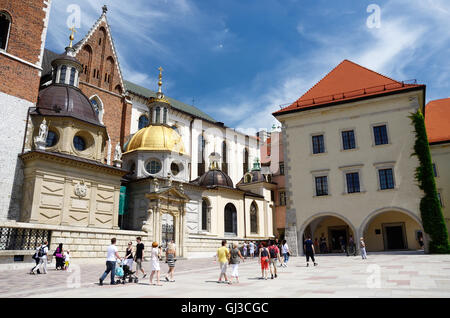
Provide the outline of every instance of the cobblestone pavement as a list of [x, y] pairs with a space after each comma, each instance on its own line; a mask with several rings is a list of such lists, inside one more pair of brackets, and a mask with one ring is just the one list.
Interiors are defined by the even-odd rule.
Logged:
[[[175, 282], [162, 281], [162, 286], [150, 286], [148, 277], [140, 280], [138, 284], [128, 283], [124, 285], [110, 286], [108, 276], [104, 282], [104, 286], [98, 286], [98, 279], [105, 268], [105, 264], [89, 264], [72, 267], [72, 272], [56, 271], [53, 264], [49, 266], [48, 275], [29, 275], [23, 270], [6, 271], [0, 272], [0, 297], [121, 297], [196, 297], [200, 298], [257, 297], [311, 297], [315, 298], [336, 297], [450, 297], [450, 255], [372, 254], [366, 261], [357, 256], [317, 256], [318, 267], [306, 267], [304, 257], [292, 257], [287, 268], [278, 268], [278, 279], [260, 280], [261, 273], [257, 260], [248, 260], [239, 266], [240, 283], [230, 285], [217, 283], [219, 272], [218, 265], [211, 259], [178, 260], [176, 264]], [[161, 262], [162, 278], [167, 270], [167, 265]], [[147, 271], [151, 268], [148, 262], [143, 265]]]

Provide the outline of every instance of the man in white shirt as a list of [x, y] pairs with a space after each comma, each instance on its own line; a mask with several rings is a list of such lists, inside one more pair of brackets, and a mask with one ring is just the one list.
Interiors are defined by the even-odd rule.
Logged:
[[110, 271], [111, 273], [111, 285], [115, 285], [114, 276], [115, 278], [115, 270], [116, 260], [118, 259], [122, 260], [123, 259], [119, 256], [117, 247], [115, 246], [116, 242], [116, 238], [112, 238], [111, 240], [111, 244], [108, 248], [107, 251], [106, 270], [103, 274], [99, 280], [99, 285], [101, 286], [103, 285], [103, 281], [109, 273]]
[[[43, 245], [42, 244], [38, 251], [39, 263], [34, 269], [33, 267], [32, 273], [35, 274], [39, 270], [42, 274], [47, 274], [47, 268], [46, 270], [47, 265], [48, 243], [46, 240]], [[41, 267], [43, 270], [44, 271], [40, 271]]]

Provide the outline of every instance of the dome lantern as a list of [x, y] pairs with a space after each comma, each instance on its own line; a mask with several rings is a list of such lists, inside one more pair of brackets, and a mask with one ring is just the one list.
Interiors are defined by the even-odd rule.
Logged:
[[158, 67], [159, 72], [158, 91], [155, 98], [149, 98], [148, 105], [150, 117], [150, 123], [148, 124], [154, 125], [163, 124], [167, 124], [168, 120], [168, 111], [170, 107], [170, 103], [165, 97], [162, 91], [162, 75], [163, 67]]

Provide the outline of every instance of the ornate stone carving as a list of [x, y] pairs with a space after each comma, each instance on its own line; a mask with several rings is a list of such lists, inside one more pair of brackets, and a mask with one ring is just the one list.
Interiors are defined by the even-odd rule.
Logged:
[[87, 189], [86, 184], [85, 186], [83, 179], [82, 181], [75, 185], [74, 190], [75, 195], [81, 198], [85, 197], [87, 194]]
[[48, 126], [46, 122], [45, 117], [40, 125], [39, 131], [39, 135], [34, 138], [35, 145], [38, 150], [45, 150], [46, 142], [48, 134]]

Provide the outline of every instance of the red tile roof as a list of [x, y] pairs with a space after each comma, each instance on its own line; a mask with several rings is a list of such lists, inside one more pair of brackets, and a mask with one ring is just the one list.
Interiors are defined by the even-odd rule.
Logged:
[[427, 104], [425, 108], [425, 121], [428, 139], [429, 143], [433, 143], [449, 141], [450, 143], [450, 98], [446, 98], [432, 101]]
[[296, 101], [289, 106], [273, 113], [274, 116], [282, 114], [287, 112], [298, 111], [313, 107], [350, 101], [361, 98], [372, 97], [388, 93], [405, 90], [418, 87], [425, 87], [424, 85], [412, 84], [407, 84], [403, 82], [399, 82], [366, 68], [348, 60], [344, 60], [308, 91]]

